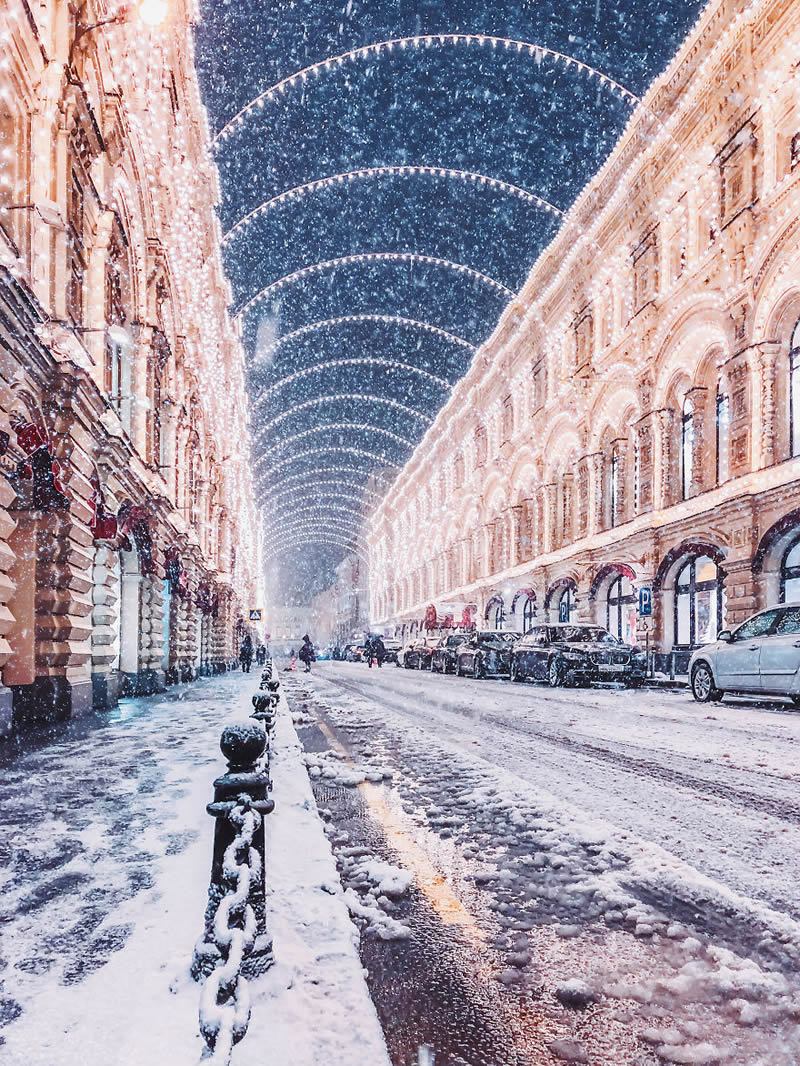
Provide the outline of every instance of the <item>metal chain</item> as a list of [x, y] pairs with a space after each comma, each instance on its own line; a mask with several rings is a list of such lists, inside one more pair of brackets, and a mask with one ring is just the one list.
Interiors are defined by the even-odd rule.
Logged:
[[253, 948], [257, 931], [256, 917], [249, 900], [251, 882], [261, 876], [261, 863], [259, 853], [252, 845], [254, 836], [261, 824], [262, 815], [251, 807], [251, 797], [241, 793], [227, 817], [236, 830], [236, 837], [226, 849], [223, 858], [223, 880], [226, 885], [226, 892], [219, 902], [213, 924], [214, 942], [223, 959], [205, 980], [201, 996], [199, 1011], [200, 1030], [212, 1053], [210, 1061], [217, 1066], [228, 1066], [233, 1048], [247, 1033], [251, 1010], [248, 982], [241, 974], [242, 964]]

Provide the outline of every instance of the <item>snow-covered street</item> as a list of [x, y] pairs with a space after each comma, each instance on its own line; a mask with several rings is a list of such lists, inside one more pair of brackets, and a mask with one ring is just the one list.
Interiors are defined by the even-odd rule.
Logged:
[[[343, 663], [320, 663], [312, 675], [293, 678], [290, 699], [298, 710], [318, 801], [326, 814], [351, 908], [363, 927], [362, 955], [395, 1063], [416, 1062], [415, 1047], [429, 1046], [437, 1064], [578, 1062], [643, 1064], [660, 1062], [792, 1066], [800, 1060], [800, 986], [795, 975], [800, 954], [800, 908], [797, 903], [800, 715], [780, 704], [733, 701], [702, 708], [682, 691], [558, 690]], [[459, 987], [494, 1017], [508, 1015], [500, 1048], [474, 1040], [454, 1049], [446, 1014], [459, 1015], [452, 989], [429, 974], [459, 970]], [[417, 1022], [408, 1022], [408, 1001], [396, 991], [406, 967], [419, 983]], [[459, 948], [446, 966], [436, 957], [453, 952], [453, 933], [442, 937], [439, 925], [458, 929]]]

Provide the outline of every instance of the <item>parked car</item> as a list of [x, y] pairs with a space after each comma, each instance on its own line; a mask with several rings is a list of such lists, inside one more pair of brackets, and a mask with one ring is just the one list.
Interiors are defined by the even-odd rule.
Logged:
[[403, 666], [408, 669], [414, 668], [421, 669], [430, 669], [432, 655], [439, 638], [431, 638], [426, 636], [418, 638], [405, 648], [403, 656]]
[[468, 635], [456, 651], [456, 674], [461, 677], [470, 672], [474, 678], [482, 678], [489, 675], [510, 676], [513, 646], [521, 637], [521, 633], [504, 631], [482, 631]]
[[467, 637], [464, 633], [442, 636], [433, 652], [431, 659], [431, 672], [456, 673], [456, 656], [457, 650], [465, 641]]
[[621, 681], [632, 686], [640, 686], [646, 675], [646, 653], [637, 647], [621, 642], [602, 627], [590, 624], [561, 623], [534, 626], [519, 642], [514, 649], [511, 664], [511, 678], [518, 682], [530, 678], [547, 682], [552, 688], [569, 683], [588, 683], [602, 681]]
[[385, 653], [383, 663], [393, 663], [397, 664], [399, 656], [402, 650], [402, 642], [388, 638], [383, 641], [385, 649]]
[[363, 661], [364, 651], [365, 649], [363, 644], [348, 644], [345, 648], [345, 661], [350, 662], [359, 662]]
[[689, 662], [690, 683], [694, 698], [700, 702], [720, 700], [726, 692], [765, 694], [790, 697], [795, 705], [800, 707], [800, 603], [789, 603], [762, 611], [752, 616], [735, 629], [721, 631], [717, 640], [695, 651]]

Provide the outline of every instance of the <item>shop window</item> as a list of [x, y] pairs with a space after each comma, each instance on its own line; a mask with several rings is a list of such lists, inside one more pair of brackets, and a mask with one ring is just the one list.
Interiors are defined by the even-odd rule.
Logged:
[[505, 621], [505, 608], [504, 603], [501, 601], [494, 606], [492, 618], [493, 622], [493, 626], [495, 630], [500, 630], [504, 627]]
[[693, 467], [693, 456], [695, 435], [694, 422], [694, 409], [690, 400], [686, 399], [683, 406], [681, 425], [681, 499], [688, 499], [691, 494]]
[[789, 361], [789, 419], [790, 457], [800, 455], [800, 319], [795, 326], [790, 340]]
[[722, 484], [728, 480], [729, 474], [730, 438], [730, 408], [729, 397], [725, 394], [718, 393], [716, 397], [716, 417], [715, 421], [716, 437], [716, 484]]
[[621, 575], [609, 584], [606, 606], [606, 627], [612, 635], [627, 643], [635, 643], [636, 626], [637, 598], [630, 580], [626, 576]]
[[723, 603], [723, 591], [717, 564], [709, 556], [698, 556], [685, 563], [675, 578], [674, 643], [681, 646], [696, 646], [714, 641], [722, 625]]
[[800, 537], [789, 548], [783, 558], [780, 575], [780, 602], [786, 602], [800, 601]]
[[535, 615], [535, 602], [531, 597], [526, 597], [523, 609], [522, 625], [523, 633], [529, 633], [533, 627]]

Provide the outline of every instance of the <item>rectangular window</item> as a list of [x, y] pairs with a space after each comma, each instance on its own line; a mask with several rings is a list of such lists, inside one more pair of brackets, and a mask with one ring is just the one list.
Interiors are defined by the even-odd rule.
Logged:
[[730, 434], [730, 412], [729, 397], [725, 394], [718, 394], [716, 398], [716, 484], [721, 484], [728, 480], [729, 476]]
[[682, 499], [688, 499], [691, 494], [692, 485], [693, 463], [694, 439], [695, 439], [693, 409], [688, 403], [684, 409], [681, 426], [681, 489]]
[[640, 493], [641, 471], [641, 449], [638, 434], [634, 438], [633, 453], [634, 470], [633, 473], [633, 497], [634, 514], [638, 514], [640, 509]]

